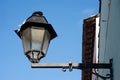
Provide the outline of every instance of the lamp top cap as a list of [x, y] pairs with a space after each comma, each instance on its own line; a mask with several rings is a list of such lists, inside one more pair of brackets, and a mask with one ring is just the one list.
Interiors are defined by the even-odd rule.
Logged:
[[35, 16], [43, 16], [43, 12], [39, 11], [34, 12], [32, 15]]
[[57, 35], [51, 24], [50, 25], [45, 17], [44, 17], [42, 12], [40, 11], [35, 11], [37, 12], [33, 12], [33, 13], [30, 17], [26, 19], [25, 23], [22, 24], [19, 29], [15, 30], [15, 31], [20, 38], [21, 38], [21, 34], [23, 30], [24, 31], [26, 28], [31, 27], [29, 28], [34, 27], [43, 27], [48, 30], [51, 35], [51, 39], [55, 38], [56, 36], [57, 38]]

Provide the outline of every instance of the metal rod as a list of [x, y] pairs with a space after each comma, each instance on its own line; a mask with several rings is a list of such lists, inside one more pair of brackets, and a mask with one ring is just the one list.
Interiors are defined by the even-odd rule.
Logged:
[[[70, 64], [68, 63], [32, 63], [32, 68], [69, 68], [70, 66]], [[78, 63], [74, 63], [73, 65], [72, 63], [72, 68], [78, 68], [79, 66], [79, 64]]]
[[68, 63], [32, 63], [32, 68], [68, 68], [72, 67], [74, 69], [82, 69], [91, 68], [104, 69], [110, 69], [112, 65], [111, 64], [107, 64], [106, 62], [106, 64], [104, 63], [92, 64], [94, 63], [88, 64], [90, 63], [70, 63], [72, 64]]
[[98, 69], [110, 69], [111, 68], [111, 64], [105, 63], [107, 64], [103, 63], [97, 63], [99, 64], [95, 63], [79, 63], [79, 69], [94, 68], [95, 70], [95, 68]]

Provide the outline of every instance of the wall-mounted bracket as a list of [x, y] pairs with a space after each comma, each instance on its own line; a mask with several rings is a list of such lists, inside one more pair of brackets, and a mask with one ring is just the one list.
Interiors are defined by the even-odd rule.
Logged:
[[110, 59], [110, 63], [111, 67], [107, 69], [111, 70], [109, 72], [111, 73], [109, 73], [104, 76], [99, 74], [96, 70], [96, 69], [93, 70], [95, 71], [91, 73], [102, 79], [103, 80], [107, 80], [108, 79], [113, 80], [113, 69], [112, 65], [113, 61], [114, 60]]
[[[113, 63], [112, 65], [113, 60], [111, 58], [109, 63], [71, 63], [73, 62], [65, 63], [32, 63], [32, 68], [56, 68], [69, 69], [69, 71], [72, 71], [72, 69], [81, 69], [81, 70], [90, 68], [91, 69], [109, 69], [110, 71], [110, 77], [109, 75], [110, 80], [113, 80], [113, 66], [112, 68]], [[94, 73], [92, 73], [98, 76], [99, 78], [98, 74]]]

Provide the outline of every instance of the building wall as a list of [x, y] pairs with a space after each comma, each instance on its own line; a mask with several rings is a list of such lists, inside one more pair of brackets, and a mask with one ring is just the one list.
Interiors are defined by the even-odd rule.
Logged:
[[[120, 48], [120, 0], [100, 0], [102, 1], [101, 8], [101, 14], [100, 29], [101, 27], [100, 32], [100, 44], [99, 48], [100, 46], [99, 52], [100, 56], [99, 54], [99, 62], [107, 62], [105, 63], [109, 62], [109, 59], [113, 58], [113, 80], [119, 80], [120, 72], [119, 74], [120, 70], [120, 67], [119, 69], [120, 63], [120, 50], [119, 52]], [[99, 73], [105, 76], [105, 74], [108, 74], [108, 71], [104, 70], [103, 72], [103, 70], [99, 70]], [[106, 17], [108, 17], [105, 19], [107, 19], [104, 23], [103, 19]], [[101, 80], [100, 78], [99, 80]]]
[[[82, 53], [82, 63], [94, 63], [98, 62], [98, 32], [99, 28], [98, 23], [99, 25], [99, 20], [98, 15], [96, 15], [91, 17], [90, 17], [86, 19], [84, 19], [83, 30], [83, 43], [82, 41], [83, 45], [82, 43], [82, 50], [83, 48]], [[82, 80], [96, 80], [97, 77], [92, 74], [92, 71], [94, 70], [90, 69], [83, 69], [82, 72]]]
[[101, 8], [100, 21], [100, 37], [99, 42], [100, 42], [99, 46], [101, 47], [102, 45], [102, 48], [99, 48], [99, 52], [100, 54], [98, 55], [103, 57], [99, 57], [99, 61], [102, 62], [106, 61], [105, 60], [104, 58], [105, 54], [105, 50], [106, 36], [107, 25], [108, 17], [108, 11], [109, 13], [108, 5], [109, 1], [107, 0], [101, 0]]

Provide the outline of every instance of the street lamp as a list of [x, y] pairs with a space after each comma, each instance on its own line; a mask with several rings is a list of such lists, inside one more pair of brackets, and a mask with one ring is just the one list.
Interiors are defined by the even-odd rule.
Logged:
[[15, 31], [17, 34], [22, 40], [24, 51], [25, 54], [32, 63], [38, 63], [41, 58], [45, 57], [50, 41], [51, 40], [57, 36], [57, 35], [53, 28], [52, 29], [52, 25], [48, 23], [48, 22], [45, 17], [44, 17], [42, 12], [38, 11], [36, 12], [35, 12], [27, 19], [25, 23], [21, 25], [20, 29], [15, 30]]
[[38, 11], [36, 12], [35, 12], [25, 21], [26, 22], [22, 24], [19, 29], [15, 30], [15, 31], [17, 34], [22, 40], [24, 51], [25, 54], [32, 63], [32, 68], [61, 68], [65, 69], [69, 68], [70, 71], [72, 71], [72, 69], [81, 69], [81, 70], [90, 68], [91, 69], [109, 69], [110, 71], [109, 76], [102, 76], [97, 73], [95, 73], [93, 72], [94, 75], [96, 75], [101, 78], [105, 80], [106, 79], [110, 78], [110, 80], [113, 80], [113, 73], [112, 64], [112, 60], [111, 58], [109, 63], [71, 63], [73, 62], [65, 63], [39, 63], [39, 60], [46, 56], [47, 51], [50, 41], [51, 40], [58, 36], [57, 35], [53, 28], [51, 24], [49, 24], [45, 17], [44, 17], [42, 12]]

